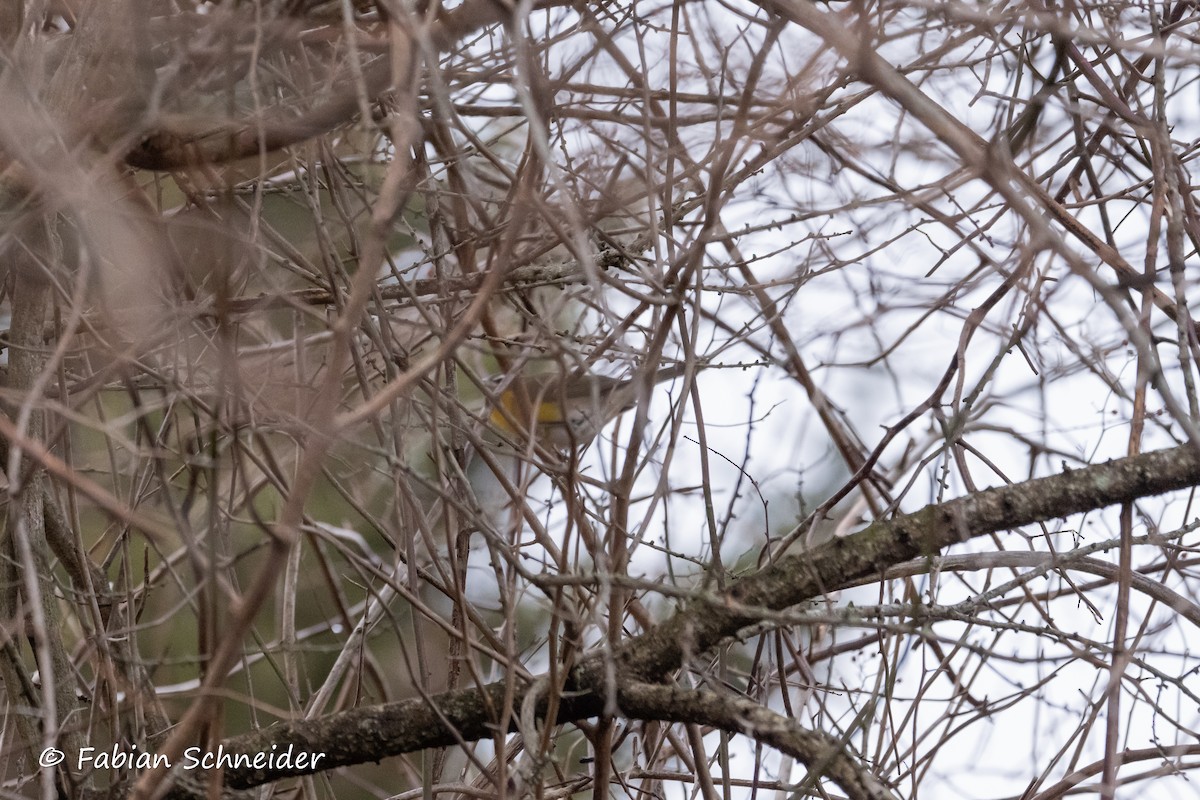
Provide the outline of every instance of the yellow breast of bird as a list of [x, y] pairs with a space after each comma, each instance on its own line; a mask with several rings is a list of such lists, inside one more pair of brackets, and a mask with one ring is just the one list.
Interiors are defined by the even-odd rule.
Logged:
[[512, 421], [522, 423], [528, 416], [532, 416], [535, 435], [545, 444], [557, 447], [570, 447], [587, 443], [596, 433], [603, 414], [593, 401], [567, 398], [565, 402], [572, 407], [564, 409], [563, 398], [556, 398], [545, 392], [529, 398], [532, 409], [522, 409], [516, 393], [510, 389], [500, 393], [497, 404], [489, 416], [490, 423], [498, 430], [510, 434], [517, 434]]
[[[490, 415], [490, 422], [498, 428], [511, 433], [515, 432], [510, 420], [522, 421], [529, 411], [523, 410], [515, 392], [510, 389], [502, 392], [498, 398], [499, 402]], [[561, 404], [549, 397], [531, 397], [528, 401], [536, 406], [535, 424], [539, 426], [560, 424], [565, 421]]]

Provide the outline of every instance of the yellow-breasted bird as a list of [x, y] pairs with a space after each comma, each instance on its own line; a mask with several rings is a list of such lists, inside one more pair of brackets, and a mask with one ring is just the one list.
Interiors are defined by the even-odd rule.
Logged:
[[[640, 393], [660, 383], [682, 376], [689, 369], [687, 365], [680, 364], [660, 370], [648, 380], [642, 376], [619, 378], [588, 373], [581, 375], [557, 372], [519, 377], [508, 383], [502, 383], [488, 420], [496, 430], [510, 438], [516, 437], [519, 428], [528, 431], [537, 442], [551, 448], [570, 449], [587, 445], [606, 424], [634, 406]], [[705, 365], [696, 365], [696, 371]]]

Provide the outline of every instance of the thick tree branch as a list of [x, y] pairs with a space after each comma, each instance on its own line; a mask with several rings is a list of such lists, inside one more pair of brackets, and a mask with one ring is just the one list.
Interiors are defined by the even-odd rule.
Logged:
[[[221, 163], [272, 151], [322, 135], [351, 122], [359, 116], [359, 97], [363, 95], [373, 100], [392, 87], [394, 58], [389, 54], [383, 54], [340, 77], [328, 94], [330, 99], [301, 114], [290, 108], [276, 109], [254, 120], [215, 126], [209, 116], [189, 117], [149, 132], [135, 148], [126, 154], [125, 160], [130, 166], [151, 170], [169, 170], [202, 164]], [[504, 20], [509, 12], [505, 4], [487, 0], [468, 0], [427, 26], [415, 23], [396, 38], [402, 46], [439, 53], [449, 49], [470, 33]], [[564, 5], [565, 0], [546, 0], [534, 4], [539, 10]]]
[[[701, 655], [760, 618], [762, 610], [780, 610], [881, 573], [892, 566], [920, 556], [932, 556], [953, 545], [980, 536], [1200, 485], [1200, 454], [1192, 446], [1181, 446], [984, 491], [874, 524], [860, 532], [779, 561], [734, 585], [724, 596], [697, 596], [687, 607], [656, 628], [628, 642], [617, 655], [620, 681], [663, 682], [690, 658]], [[503, 707], [508, 686], [502, 682], [488, 686], [348, 711], [318, 720], [290, 722], [225, 741], [229, 752], [258, 753], [293, 745], [296, 750], [326, 754], [316, 769], [231, 769], [225, 775], [228, 786], [245, 789], [284, 777], [380, 759], [389, 756], [485, 738], [494, 734], [493, 711]], [[577, 668], [560, 702], [556, 722], [560, 724], [600, 714], [609, 691], [605, 658], [595, 654]], [[519, 706], [523, 692], [510, 699]]]
[[828, 778], [838, 785], [853, 800], [891, 800], [896, 797], [882, 782], [849, 753], [845, 742], [824, 733], [806, 729], [795, 721], [746, 698], [662, 685], [634, 683], [622, 686], [618, 693], [618, 702], [622, 712], [632, 718], [699, 724], [741, 734], [790, 755], [808, 768], [810, 787], [819, 778]]

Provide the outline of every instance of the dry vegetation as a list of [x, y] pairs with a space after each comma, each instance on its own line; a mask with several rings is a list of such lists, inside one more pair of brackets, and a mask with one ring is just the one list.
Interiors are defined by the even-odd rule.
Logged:
[[[1189, 169], [1199, 140], [1196, 4], [632, 0], [595, 4], [559, 0], [162, 2], [158, 0], [4, 0], [0, 8], [0, 240], [7, 355], [0, 429], [6, 481], [0, 572], [5, 797], [254, 797], [663, 798], [1180, 796], [1200, 759], [1200, 687], [1194, 662], [1200, 611], [1190, 489], [1200, 483], [1200, 340], [1189, 310], [1200, 232]], [[586, 414], [604, 399], [601, 376], [631, 379], [619, 412], [592, 442], [529, 423], [536, 404], [575, 392]], [[97, 762], [95, 754], [217, 752], [305, 752], [322, 758], [275, 768], [141, 769]], [[39, 770], [48, 747], [66, 760]]]

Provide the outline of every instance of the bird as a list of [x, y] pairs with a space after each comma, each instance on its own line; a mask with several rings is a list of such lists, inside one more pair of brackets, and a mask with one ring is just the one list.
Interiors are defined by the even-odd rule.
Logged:
[[[583, 447], [590, 443], [605, 425], [635, 405], [641, 393], [655, 385], [683, 376], [689, 367], [685, 363], [658, 370], [649, 380], [639, 375], [623, 378], [591, 373], [548, 373], [522, 376], [512, 380], [500, 379], [488, 419], [490, 426], [509, 441], [520, 440], [522, 430], [530, 433], [535, 441], [553, 449], [564, 450]], [[704, 365], [695, 365], [694, 370], [702, 369]]]

